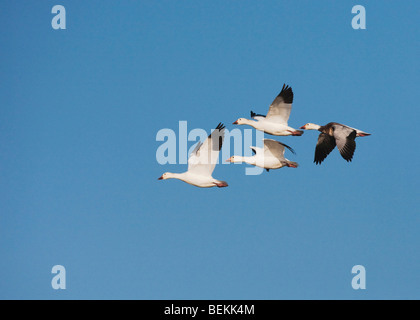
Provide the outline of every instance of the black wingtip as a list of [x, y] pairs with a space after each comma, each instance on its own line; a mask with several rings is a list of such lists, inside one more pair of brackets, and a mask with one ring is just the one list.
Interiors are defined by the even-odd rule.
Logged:
[[324, 157], [321, 155], [317, 153], [316, 152], [315, 157], [313, 162], [317, 165], [321, 165], [324, 160], [325, 160], [326, 156]]
[[225, 126], [221, 121], [216, 128], [216, 130], [221, 130], [225, 129]]
[[[215, 129], [209, 136], [209, 138], [212, 138], [214, 134], [215, 135], [214, 138], [218, 136], [218, 150], [220, 151], [222, 147], [224, 136], [224, 131], [223, 131], [225, 128], [224, 124], [221, 122], [220, 122]], [[216, 129], [218, 132], [215, 133]], [[213, 143], [217, 143], [217, 142], [215, 142]]]
[[282, 97], [285, 103], [289, 104], [293, 103], [293, 97], [294, 99], [293, 91], [291, 87], [285, 84], [284, 84], [282, 88], [282, 90], [279, 95], [281, 97]]
[[258, 114], [252, 111], [250, 113], [252, 119], [255, 117], [264, 117], [264, 118], [267, 116], [260, 114]]
[[294, 149], [287, 145], [281, 142], [277, 142], [279, 143], [283, 146], [285, 147], [295, 155], [296, 155], [296, 153]]

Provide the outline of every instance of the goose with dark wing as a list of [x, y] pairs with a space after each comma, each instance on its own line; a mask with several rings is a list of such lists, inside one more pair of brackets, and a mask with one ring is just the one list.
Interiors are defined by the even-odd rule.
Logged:
[[369, 136], [370, 134], [360, 130], [335, 122], [331, 122], [326, 125], [322, 126], [312, 123], [308, 123], [299, 129], [312, 130], [317, 130], [321, 132], [319, 136], [315, 151], [315, 156], [314, 161], [317, 165], [322, 163], [325, 159], [332, 151], [337, 146], [342, 157], [348, 162], [352, 161], [356, 146], [355, 138]]

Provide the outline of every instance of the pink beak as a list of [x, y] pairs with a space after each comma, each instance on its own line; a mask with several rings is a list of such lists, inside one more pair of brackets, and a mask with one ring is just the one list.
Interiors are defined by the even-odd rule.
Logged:
[[234, 125], [237, 125], [238, 123], [238, 121], [233, 122]]
[[232, 158], [230, 158], [225, 161], [227, 162], [232, 162], [231, 159]]
[[301, 127], [299, 128], [301, 129], [306, 129], [306, 125], [305, 125]]

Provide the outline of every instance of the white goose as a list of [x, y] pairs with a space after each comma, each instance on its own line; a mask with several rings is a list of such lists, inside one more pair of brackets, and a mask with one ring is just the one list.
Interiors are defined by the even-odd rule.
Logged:
[[225, 127], [221, 122], [202, 144], [199, 142], [189, 157], [188, 162], [188, 171], [181, 173], [174, 173], [166, 172], [157, 180], [178, 179], [195, 186], [203, 188], [216, 187], [227, 187], [228, 185], [225, 181], [221, 181], [213, 178], [212, 175], [218, 159], [219, 153], [223, 143]]
[[360, 130], [335, 122], [331, 122], [324, 126], [316, 125], [318, 124], [308, 123], [299, 129], [312, 130], [317, 130], [321, 132], [319, 136], [315, 151], [314, 161], [317, 165], [322, 163], [335, 147], [337, 146], [341, 155], [347, 162], [351, 162], [356, 148], [355, 138], [369, 136], [370, 134]]
[[251, 111], [251, 116], [252, 120], [240, 118], [232, 124], [243, 125], [249, 125], [258, 130], [263, 131], [269, 134], [277, 136], [301, 136], [304, 132], [288, 126], [288, 122], [292, 108], [293, 98], [293, 93], [292, 88], [284, 84], [282, 90], [272, 103], [266, 116], [262, 115], [258, 115]]
[[295, 154], [294, 150], [290, 147], [280, 142], [270, 139], [263, 139], [264, 144], [264, 148], [259, 148], [252, 146], [250, 147], [253, 151], [255, 155], [251, 157], [233, 156], [225, 161], [233, 163], [241, 163], [243, 162], [266, 169], [268, 171], [271, 169], [277, 169], [281, 168], [285, 166], [294, 168], [298, 168], [298, 163], [290, 161], [284, 157], [285, 148], [289, 149], [293, 154]]

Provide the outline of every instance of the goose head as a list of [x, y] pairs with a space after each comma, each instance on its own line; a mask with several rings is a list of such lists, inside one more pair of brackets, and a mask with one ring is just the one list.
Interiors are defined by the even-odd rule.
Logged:
[[226, 162], [235, 163], [239, 163], [243, 162], [242, 159], [242, 157], [238, 156], [234, 156], [230, 157], [230, 158], [226, 160]]
[[158, 180], [164, 180], [172, 178], [172, 174], [168, 172], [164, 173], [160, 178], [159, 176]]
[[308, 123], [303, 126], [299, 128], [301, 129], [308, 130], [317, 130], [321, 127], [320, 126], [312, 123]]
[[247, 123], [247, 119], [243, 118], [239, 118], [238, 120], [233, 123], [233, 124], [238, 125], [242, 125]]

